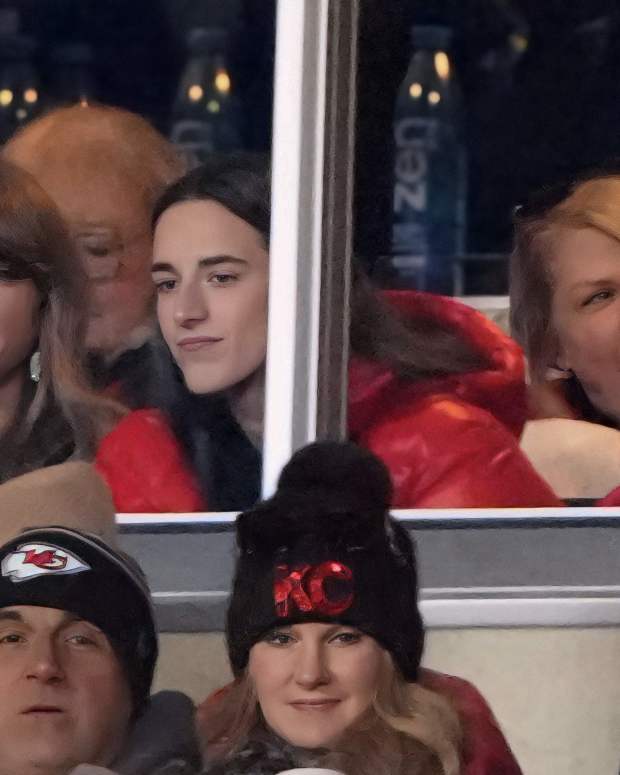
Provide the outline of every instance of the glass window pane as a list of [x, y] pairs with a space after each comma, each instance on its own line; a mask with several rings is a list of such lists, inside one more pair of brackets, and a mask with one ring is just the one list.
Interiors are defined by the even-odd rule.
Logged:
[[[580, 266], [577, 254], [597, 255], [598, 245], [576, 243], [570, 234], [561, 249], [563, 285], [554, 274], [555, 293], [546, 279], [551, 249], [523, 226], [523, 267], [509, 289], [509, 255], [512, 247], [514, 210], [535, 190], [574, 177], [617, 154], [614, 32], [619, 14], [613, 2], [591, 7], [552, 3], [421, 2], [361, 0], [360, 9], [354, 246], [356, 257], [410, 332], [382, 331], [371, 314], [357, 318], [352, 306], [352, 350], [375, 364], [374, 384], [360, 364], [349, 374], [360, 405], [349, 400], [349, 428], [360, 441], [374, 439], [376, 452], [405, 441], [416, 462], [418, 479], [399, 506], [551, 506], [560, 502], [592, 505], [620, 484], [620, 470], [614, 450], [620, 450], [616, 409], [615, 347], [595, 318], [586, 326], [576, 313], [567, 320], [570, 261]], [[606, 223], [608, 268], [596, 277], [602, 284], [618, 271], [609, 254], [617, 250], [617, 228]], [[396, 384], [384, 389], [390, 349], [392, 373], [409, 374], [409, 393]], [[584, 200], [576, 217], [585, 228], [595, 219]], [[528, 357], [527, 380], [519, 352], [509, 333], [519, 340]], [[392, 427], [392, 439], [376, 442], [382, 427]], [[505, 466], [497, 480], [495, 464], [503, 454]], [[610, 202], [600, 203], [606, 219], [614, 194], [609, 191]], [[373, 398], [374, 423], [368, 420], [369, 395]], [[373, 335], [360, 339], [360, 320]], [[437, 400], [434, 413], [419, 402]], [[509, 291], [516, 323], [511, 329]], [[604, 169], [617, 177], [617, 164]], [[605, 302], [615, 293], [603, 288]]]
[[[261, 154], [267, 192], [272, 116], [276, 2], [191, 0], [129, 3], [17, 0], [0, 4], [0, 136], [6, 157], [31, 172], [61, 211], [76, 253], [64, 269], [71, 278], [71, 293], [60, 294], [66, 302], [43, 305], [41, 352], [30, 364], [29, 351], [19, 365], [15, 419], [2, 443], [11, 463], [0, 479], [74, 455], [92, 457], [100, 437], [119, 420], [119, 407], [82, 393], [72, 406], [79, 378], [73, 366], [61, 374], [63, 359], [74, 362], [87, 351], [86, 371], [109, 399], [117, 399], [134, 410], [169, 407], [165, 391], [182, 383], [179, 371], [153, 322], [151, 269], [151, 208], [168, 184], [197, 163], [236, 151]], [[216, 497], [204, 498], [204, 482], [192, 482], [193, 472], [184, 457], [192, 454], [176, 425], [176, 439], [167, 431], [168, 418], [133, 417], [125, 432], [107, 452], [107, 460], [124, 483], [118, 507], [130, 511], [187, 511], [220, 505]], [[248, 494], [259, 495], [262, 424], [262, 395], [255, 436], [238, 431], [247, 464], [244, 480]], [[159, 470], [171, 473], [172, 462], [178, 471], [168, 498], [161, 482], [160, 500], [149, 498]], [[45, 331], [62, 312], [64, 337], [52, 355]], [[40, 405], [44, 407], [24, 449], [20, 433]], [[137, 474], [140, 468], [151, 471], [152, 481]], [[265, 232], [269, 231], [269, 202], [267, 193]], [[35, 348], [36, 331], [25, 349]], [[14, 278], [27, 284], [31, 275]]]

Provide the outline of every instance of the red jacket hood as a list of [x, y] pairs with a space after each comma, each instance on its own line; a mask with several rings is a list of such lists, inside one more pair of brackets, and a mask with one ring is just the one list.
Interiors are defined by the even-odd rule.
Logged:
[[415, 400], [431, 394], [446, 394], [485, 409], [517, 436], [521, 434], [527, 413], [524, 360], [520, 346], [486, 317], [476, 310], [451, 298], [415, 291], [391, 291], [383, 295], [400, 313], [411, 319], [433, 319], [456, 330], [465, 340], [491, 364], [489, 368], [479, 371], [411, 381], [399, 378], [386, 365], [353, 357], [349, 369], [349, 432], [354, 437], [363, 432], [386, 407], [395, 403]]

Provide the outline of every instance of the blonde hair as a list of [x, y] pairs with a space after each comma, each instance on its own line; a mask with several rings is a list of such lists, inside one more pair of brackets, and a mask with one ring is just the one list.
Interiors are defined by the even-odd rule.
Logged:
[[[313, 765], [334, 768], [353, 775], [460, 775], [461, 728], [456, 713], [447, 700], [436, 693], [415, 683], [406, 682], [395, 668], [391, 656], [385, 651], [384, 667], [371, 712], [343, 737], [337, 749], [320, 755]], [[232, 685], [213, 696], [199, 714], [198, 733], [205, 757], [209, 762], [220, 761], [239, 752], [255, 730], [263, 724], [255, 688], [246, 670]]]
[[[561, 228], [579, 229], [594, 228], [620, 242], [620, 176], [598, 172], [587, 178], [567, 186], [543, 192], [542, 207], [525, 207], [516, 213], [514, 246], [511, 258], [510, 287], [511, 333], [523, 348], [528, 359], [532, 382], [541, 383], [545, 381], [548, 368], [552, 365], [558, 349], [558, 336], [552, 325], [552, 305], [554, 289], [554, 279], [551, 264], [556, 238]], [[544, 196], [552, 200], [545, 208]]]

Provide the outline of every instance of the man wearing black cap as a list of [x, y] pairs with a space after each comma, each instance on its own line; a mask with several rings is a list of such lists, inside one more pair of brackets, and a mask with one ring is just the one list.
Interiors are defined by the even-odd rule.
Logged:
[[148, 699], [158, 650], [148, 584], [136, 563], [95, 536], [65, 527], [46, 527], [27, 530], [0, 547], [0, 756], [0, 775], [63, 775], [104, 771], [106, 766], [123, 775], [183, 775], [192, 772], [197, 760], [191, 728], [192, 705], [188, 699], [175, 693], [164, 693]]

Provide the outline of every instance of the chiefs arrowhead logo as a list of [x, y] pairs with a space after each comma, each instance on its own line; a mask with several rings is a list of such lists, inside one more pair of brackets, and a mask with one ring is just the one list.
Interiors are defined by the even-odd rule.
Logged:
[[34, 544], [24, 544], [6, 556], [1, 562], [1, 575], [16, 583], [44, 575], [55, 574], [72, 574], [90, 570], [90, 566], [75, 555], [64, 549], [52, 545]]
[[67, 564], [67, 556], [59, 554], [57, 550], [48, 549], [39, 551], [35, 549], [31, 549], [25, 552], [25, 556], [23, 560], [24, 565], [30, 564], [40, 568], [55, 570], [61, 570], [65, 568]]

